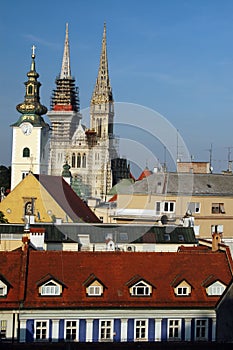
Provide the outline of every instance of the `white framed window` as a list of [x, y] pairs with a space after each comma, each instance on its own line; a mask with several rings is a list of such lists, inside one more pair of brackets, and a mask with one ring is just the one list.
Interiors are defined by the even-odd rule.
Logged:
[[158, 216], [161, 212], [161, 202], [155, 202], [155, 211]]
[[175, 211], [175, 201], [166, 201], [162, 202], [156, 201], [155, 204], [155, 211], [156, 215], [160, 215], [162, 213], [174, 213]]
[[103, 288], [102, 286], [98, 286], [90, 285], [87, 289], [87, 294], [90, 296], [101, 296], [103, 292]]
[[214, 214], [225, 213], [224, 203], [212, 203], [212, 207], [211, 212]]
[[168, 320], [168, 340], [181, 340], [181, 320], [179, 319], [172, 319]]
[[53, 281], [48, 281], [48, 282], [41, 286], [41, 295], [45, 296], [45, 295], [49, 296], [56, 295], [60, 295], [61, 293], [61, 289], [60, 285], [56, 283]]
[[173, 201], [169, 202], [171, 201], [166, 201], [162, 204], [164, 204], [163, 211], [165, 213], [174, 213], [175, 211], [175, 202]]
[[6, 296], [7, 294], [7, 285], [0, 280], [0, 298], [2, 296]]
[[65, 330], [64, 339], [67, 341], [78, 341], [78, 321], [73, 321], [66, 320], [65, 323]]
[[195, 340], [202, 340], [207, 341], [208, 339], [208, 320], [206, 319], [196, 319], [195, 322]]
[[152, 291], [152, 287], [148, 284], [143, 281], [139, 281], [130, 288], [130, 294], [133, 296], [147, 296], [151, 295]]
[[108, 341], [113, 339], [113, 321], [111, 320], [100, 320], [100, 333], [99, 337], [100, 341]]
[[218, 281], [217, 281], [214, 283], [208, 287], [207, 287], [206, 291], [208, 296], [217, 296], [222, 295], [226, 287], [225, 285]]
[[35, 340], [39, 341], [43, 341], [47, 340], [48, 342], [49, 338], [49, 335], [48, 320], [42, 320], [38, 321], [35, 321], [35, 332], [34, 336]]
[[190, 285], [184, 280], [178, 284], [174, 289], [174, 291], [177, 297], [178, 296], [187, 296], [191, 294], [191, 285]]
[[187, 206], [187, 211], [189, 211], [193, 214], [194, 214], [200, 213], [200, 203], [198, 202], [189, 202]]
[[188, 295], [188, 291], [187, 287], [178, 287], [177, 290], [177, 295]]
[[211, 225], [211, 231], [212, 235], [214, 233], [223, 233], [224, 232], [223, 229], [223, 225]]
[[1, 320], [0, 323], [0, 339], [6, 339], [7, 329], [7, 320]]
[[138, 340], [147, 340], [148, 334], [148, 324], [147, 320], [135, 320], [135, 339]]

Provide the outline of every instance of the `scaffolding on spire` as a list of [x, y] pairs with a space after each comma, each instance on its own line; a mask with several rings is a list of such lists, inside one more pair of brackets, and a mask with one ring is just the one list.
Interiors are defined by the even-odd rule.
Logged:
[[71, 111], [78, 112], [80, 108], [79, 95], [79, 89], [75, 85], [75, 79], [71, 76], [70, 61], [69, 37], [68, 28], [68, 22], [66, 25], [66, 30], [64, 48], [62, 64], [60, 75], [56, 79], [55, 84], [56, 82], [56, 87], [53, 91], [51, 99], [51, 110], [58, 111]]

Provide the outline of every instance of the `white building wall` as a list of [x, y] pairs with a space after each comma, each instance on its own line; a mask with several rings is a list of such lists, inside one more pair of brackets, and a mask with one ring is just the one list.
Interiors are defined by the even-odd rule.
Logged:
[[[35, 174], [47, 174], [48, 168], [48, 131], [46, 128], [45, 130], [40, 127], [33, 127], [31, 134], [27, 135], [24, 135], [20, 127], [13, 127], [12, 150], [12, 166], [11, 189], [12, 189], [20, 183], [23, 177], [23, 173], [33, 172]], [[30, 157], [23, 157], [23, 150], [26, 146], [30, 151]], [[44, 153], [43, 151], [44, 156], [43, 159], [41, 158], [42, 154], [42, 145], [43, 143]], [[42, 130], [45, 134], [42, 137]]]

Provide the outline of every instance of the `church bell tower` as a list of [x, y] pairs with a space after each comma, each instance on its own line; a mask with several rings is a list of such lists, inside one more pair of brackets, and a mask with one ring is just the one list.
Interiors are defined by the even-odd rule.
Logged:
[[27, 74], [28, 80], [24, 83], [26, 90], [24, 101], [16, 106], [17, 111], [22, 114], [17, 121], [17, 122], [11, 125], [13, 130], [12, 147], [12, 161], [11, 190], [30, 172], [37, 174], [47, 174], [48, 170], [48, 161], [49, 125], [44, 120], [42, 116], [47, 113], [47, 108], [40, 103], [40, 89], [41, 83], [38, 81], [39, 75], [36, 71], [35, 64], [35, 46], [33, 45], [32, 50], [30, 71]]

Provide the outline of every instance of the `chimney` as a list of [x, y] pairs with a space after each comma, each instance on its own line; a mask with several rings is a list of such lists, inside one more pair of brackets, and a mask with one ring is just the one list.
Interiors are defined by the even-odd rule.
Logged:
[[218, 251], [219, 247], [219, 245], [221, 242], [221, 238], [222, 234], [218, 232], [214, 232], [212, 235], [212, 252], [214, 252]]
[[29, 242], [29, 239], [27, 235], [23, 235], [22, 238], [22, 251], [27, 251]]

